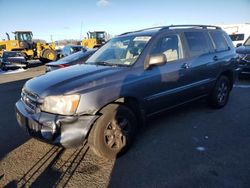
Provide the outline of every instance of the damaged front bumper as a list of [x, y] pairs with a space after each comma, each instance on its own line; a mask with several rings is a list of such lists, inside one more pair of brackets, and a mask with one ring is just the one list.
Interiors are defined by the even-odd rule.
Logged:
[[51, 144], [58, 145], [62, 146], [66, 148], [76, 147], [81, 145], [85, 139], [92, 125], [99, 116], [94, 115], [72, 116], [65, 116], [47, 113], [46, 112], [30, 113], [25, 107], [24, 103], [20, 100], [15, 104], [16, 113], [16, 117], [19, 124], [23, 129], [26, 129], [29, 135], [40, 140]]

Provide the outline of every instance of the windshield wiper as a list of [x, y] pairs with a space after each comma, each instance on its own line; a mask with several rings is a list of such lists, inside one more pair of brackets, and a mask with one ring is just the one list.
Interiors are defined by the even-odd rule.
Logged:
[[120, 66], [127, 67], [131, 65], [122, 64], [116, 63], [118, 64], [112, 63], [111, 63], [103, 61], [99, 61], [97, 62], [93, 62], [87, 63], [85, 64], [96, 65], [110, 66], [115, 67]]
[[115, 64], [103, 61], [97, 61], [99, 62], [95, 62], [85, 63], [91, 65], [96, 65], [109, 66], [117, 66], [117, 64]]
[[103, 61], [97, 61], [99, 62], [95, 62], [94, 64], [99, 65], [109, 66], [113, 66], [114, 64]]

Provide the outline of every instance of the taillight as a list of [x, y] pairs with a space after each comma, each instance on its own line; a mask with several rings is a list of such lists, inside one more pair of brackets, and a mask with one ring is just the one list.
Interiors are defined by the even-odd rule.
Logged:
[[59, 67], [62, 68], [68, 67], [70, 65], [64, 64], [60, 64]]

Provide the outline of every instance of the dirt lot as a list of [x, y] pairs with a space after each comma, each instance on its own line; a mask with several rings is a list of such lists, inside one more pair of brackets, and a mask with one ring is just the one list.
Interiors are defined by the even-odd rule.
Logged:
[[229, 103], [224, 109], [214, 110], [206, 106], [205, 101], [199, 101], [174, 110], [169, 111], [148, 120], [146, 128], [138, 134], [135, 143], [128, 153], [115, 161], [108, 161], [94, 156], [86, 143], [80, 148], [67, 150], [46, 144], [31, 138], [22, 130], [17, 125], [14, 112], [14, 104], [19, 99], [21, 89], [26, 79], [44, 73], [44, 67], [40, 66], [20, 73], [4, 75], [0, 75], [0, 102], [1, 106], [0, 141], [0, 187], [55, 187], [161, 187], [250, 187], [250, 113], [250, 80], [238, 81], [233, 89]]

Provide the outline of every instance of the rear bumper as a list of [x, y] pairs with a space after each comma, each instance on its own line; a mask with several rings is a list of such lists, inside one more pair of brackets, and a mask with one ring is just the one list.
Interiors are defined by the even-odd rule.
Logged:
[[4, 64], [4, 67], [7, 68], [20, 68], [27, 67], [27, 63], [14, 63], [12, 64]]
[[20, 99], [15, 106], [17, 121], [21, 128], [25, 129], [29, 135], [40, 140], [54, 145], [58, 145], [62, 146], [66, 148], [76, 147], [81, 145], [85, 139], [91, 127], [94, 122], [99, 116], [92, 115], [88, 116], [87, 115], [83, 116], [63, 116], [44, 112], [40, 112], [32, 114], [27, 111], [23, 102]]
[[239, 74], [243, 74], [250, 75], [250, 67], [248, 68], [240, 68], [238, 72]]

